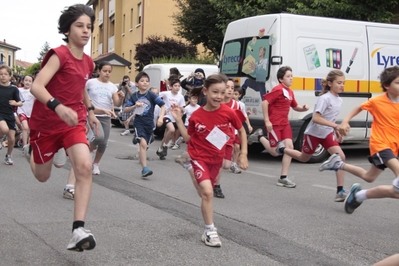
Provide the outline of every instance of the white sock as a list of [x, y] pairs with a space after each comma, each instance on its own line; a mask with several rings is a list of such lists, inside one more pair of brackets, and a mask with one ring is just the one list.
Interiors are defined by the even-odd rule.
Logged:
[[355, 196], [356, 196], [356, 200], [358, 203], [362, 203], [363, 201], [367, 199], [366, 192], [368, 190], [362, 190], [358, 192], [357, 192]]
[[72, 184], [67, 184], [65, 187], [65, 189], [69, 189], [74, 188], [74, 185]]
[[213, 223], [210, 225], [205, 225], [206, 232], [207, 231], [209, 231], [213, 229], [214, 228], [214, 224]]

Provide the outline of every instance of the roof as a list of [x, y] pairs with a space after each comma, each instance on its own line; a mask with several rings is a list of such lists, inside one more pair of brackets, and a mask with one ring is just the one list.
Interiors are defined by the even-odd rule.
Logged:
[[18, 66], [22, 67], [22, 68], [26, 69], [34, 64], [32, 63], [20, 60], [15, 60], [15, 64]]
[[105, 61], [109, 62], [111, 65], [124, 66], [130, 67], [132, 63], [117, 54], [113, 52], [111, 52], [109, 53], [103, 54], [93, 59], [94, 62], [99, 63]]
[[6, 43], [6, 39], [3, 40], [5, 41], [0, 41], [0, 47], [2, 47], [10, 49], [15, 51], [20, 50], [22, 49], [18, 47], [10, 44], [8, 43]]

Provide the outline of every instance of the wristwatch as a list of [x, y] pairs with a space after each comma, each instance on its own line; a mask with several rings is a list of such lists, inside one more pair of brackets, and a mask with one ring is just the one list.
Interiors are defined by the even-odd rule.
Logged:
[[95, 108], [92, 104], [91, 106], [87, 108], [87, 111], [89, 111], [93, 110], [94, 112]]

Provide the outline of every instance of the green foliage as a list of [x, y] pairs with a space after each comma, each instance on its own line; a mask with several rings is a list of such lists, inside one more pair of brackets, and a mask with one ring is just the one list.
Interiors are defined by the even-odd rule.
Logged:
[[135, 64], [136, 68], [140, 71], [144, 68], [145, 65], [150, 64], [154, 60], [158, 58], [172, 58], [177, 59], [185, 57], [190, 57], [195, 58], [197, 55], [197, 50], [196, 46], [190, 44], [186, 44], [180, 41], [174, 40], [173, 38], [154, 36], [156, 35], [147, 37], [147, 42], [142, 44], [136, 44], [136, 53], [134, 58], [137, 62]]
[[39, 52], [38, 62], [42, 62], [44, 57], [46, 54], [51, 48], [48, 42], [46, 41], [42, 47], [40, 53]]
[[218, 56], [220, 52], [220, 48], [223, 40], [223, 32], [227, 21], [231, 21], [224, 16], [228, 15], [224, 7], [222, 8], [218, 8], [212, 4], [207, 0], [197, 1], [199, 0], [175, 0], [177, 9], [179, 12], [174, 14], [175, 23], [177, 35], [187, 40], [194, 45], [202, 44], [207, 49], [215, 56]]
[[13, 75], [17, 75], [19, 76], [24, 75], [24, 68], [20, 66], [15, 65], [12, 67], [12, 71]]
[[166, 56], [158, 58], [154, 58], [151, 62], [151, 64], [158, 63], [182, 63], [201, 64], [215, 64], [216, 60], [216, 58], [212, 55], [206, 55], [206, 54], [200, 57], [192, 57], [191, 55], [187, 55], [179, 58], [171, 57], [166, 57]]
[[38, 62], [36, 63], [35, 63], [31, 66], [26, 69], [25, 72], [26, 76], [28, 74], [33, 75], [35, 72], [40, 70], [40, 63]]
[[200, 1], [196, 0], [175, 0], [179, 13], [174, 15], [176, 29], [178, 36], [182, 37], [195, 45], [201, 44], [212, 52], [217, 57], [221, 49], [225, 30], [230, 22], [243, 18], [258, 15], [287, 12], [297, 14], [339, 18], [367, 21], [392, 23], [399, 16], [392, 11], [399, 9], [399, 0], [303, 0], [299, 1], [295, 0], [204, 0]]

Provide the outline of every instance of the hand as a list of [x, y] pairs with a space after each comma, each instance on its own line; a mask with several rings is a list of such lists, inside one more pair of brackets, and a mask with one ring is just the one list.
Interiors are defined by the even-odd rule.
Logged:
[[251, 114], [251, 110], [248, 108], [246, 111], [247, 115], [249, 116]]
[[62, 104], [60, 104], [56, 106], [55, 110], [56, 114], [60, 117], [60, 119], [66, 123], [70, 126], [76, 126], [78, 122], [78, 116], [76, 112], [70, 108]]
[[170, 109], [169, 110], [173, 117], [177, 120], [181, 119], [184, 113], [184, 109], [180, 108], [178, 105], [174, 104], [170, 107]]
[[125, 96], [124, 92], [121, 90], [117, 92], [118, 97], [121, 99], [123, 99]]
[[240, 168], [244, 170], [248, 169], [248, 162], [247, 155], [241, 153], [238, 159], [238, 164]]
[[99, 120], [98, 120], [94, 114], [94, 112], [89, 112], [88, 115], [88, 120], [90, 127], [95, 134], [95, 136], [99, 136], [100, 134], [99, 128], [100, 124]]
[[252, 126], [249, 125], [248, 128], [249, 133], [252, 133], [253, 130]]
[[343, 137], [339, 131], [338, 127], [334, 128], [335, 139], [336, 138], [338, 142], [338, 143], [342, 143], [343, 141]]
[[142, 102], [136, 102], [136, 105], [135, 103], [136, 107], [140, 107], [144, 105], [143, 104]]
[[349, 134], [350, 128], [350, 127], [348, 123], [342, 122], [344, 123], [342, 123], [338, 126], [336, 131], [340, 131], [338, 132], [343, 136], [347, 136], [348, 132]]
[[273, 126], [271, 122], [270, 121], [266, 121], [268, 122], [265, 122], [265, 126], [267, 130], [267, 132], [271, 132], [273, 130]]
[[14, 100], [9, 100], [9, 104], [12, 106], [17, 106], [17, 102]]
[[303, 105], [302, 109], [305, 111], [309, 110], [309, 106], [305, 104], [306, 105]]
[[163, 117], [159, 117], [157, 121], [157, 125], [155, 126], [160, 127], [163, 125]]

